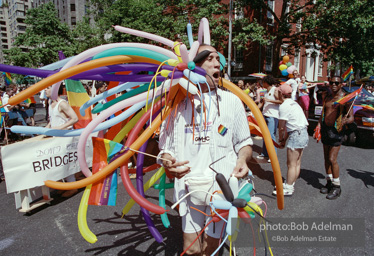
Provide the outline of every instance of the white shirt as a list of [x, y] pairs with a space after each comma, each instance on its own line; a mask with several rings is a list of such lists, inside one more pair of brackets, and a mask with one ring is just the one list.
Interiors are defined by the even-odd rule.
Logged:
[[279, 110], [279, 119], [281, 120], [285, 120], [286, 124], [287, 132], [290, 132], [296, 130], [300, 130], [308, 126], [308, 122], [302, 109], [298, 103], [289, 98], [286, 98], [284, 102], [280, 105]]
[[[219, 98], [219, 107], [220, 115], [216, 115], [213, 121], [209, 149], [210, 159], [217, 160], [224, 156], [226, 157], [212, 166], [218, 172], [223, 174], [228, 179], [236, 164], [237, 154], [242, 147], [253, 144], [250, 134], [249, 127], [243, 104], [238, 97], [230, 92], [223, 91], [219, 88], [216, 92], [212, 92], [211, 104], [217, 104], [215, 93], [217, 93]], [[184, 161], [186, 153], [185, 143], [183, 133], [186, 125], [191, 119], [191, 114], [186, 110], [185, 99], [178, 106], [176, 117], [174, 114], [174, 110], [162, 124], [160, 131], [159, 144], [160, 151], [159, 158], [164, 153], [168, 153], [177, 159], [177, 161]], [[186, 194], [185, 179], [184, 177], [180, 179], [175, 179], [174, 186], [174, 200], [176, 201]], [[186, 215], [186, 200], [182, 200], [179, 210], [181, 216]], [[223, 126], [227, 129], [225, 134], [220, 133], [219, 128]], [[220, 189], [216, 181], [213, 186], [213, 191]], [[206, 96], [205, 102], [209, 105], [209, 100]], [[187, 99], [187, 106], [191, 104]], [[158, 163], [162, 162], [158, 158]]]
[[[57, 104], [56, 104], [54, 108], [53, 109], [50, 103], [49, 108], [49, 119], [51, 124], [51, 128], [54, 128], [62, 125], [69, 121], [68, 120], [68, 119], [63, 116], [59, 110], [59, 104], [65, 100], [59, 100]], [[71, 127], [67, 128], [69, 129], [73, 128]]]
[[[264, 116], [278, 118], [279, 116], [279, 104], [273, 103], [266, 101], [263, 108], [263, 114]], [[269, 92], [265, 93], [265, 98], [268, 99], [272, 100], [276, 100], [274, 95], [276, 90], [276, 87], [274, 86], [273, 85]]]

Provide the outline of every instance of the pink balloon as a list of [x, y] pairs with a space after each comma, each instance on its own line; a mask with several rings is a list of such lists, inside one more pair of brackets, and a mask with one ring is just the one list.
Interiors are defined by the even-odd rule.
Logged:
[[124, 27], [117, 25], [113, 27], [115, 28], [114, 29], [120, 32], [129, 34], [145, 38], [162, 43], [163, 44], [170, 47], [171, 48], [173, 48], [174, 44], [174, 42], [170, 40], [160, 36], [149, 33], [142, 31], [137, 30]]
[[[201, 45], [203, 43], [209, 45], [211, 44], [210, 33], [209, 23], [207, 19], [206, 18], [202, 18], [199, 25], [198, 37], [198, 41]], [[204, 42], [203, 40], [204, 38]]]
[[200, 45], [201, 44], [197, 41], [193, 42], [193, 44], [189, 52], [189, 61], [193, 61], [193, 60], [196, 56], [198, 49]]
[[295, 72], [296, 68], [294, 65], [291, 65], [291, 66], [287, 68], [287, 70], [288, 74], [292, 74], [294, 70]]

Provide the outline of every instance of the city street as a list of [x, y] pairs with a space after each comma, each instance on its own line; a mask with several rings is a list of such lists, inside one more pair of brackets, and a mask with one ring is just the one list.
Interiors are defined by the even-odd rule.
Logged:
[[[93, 244], [86, 242], [80, 234], [77, 225], [77, 216], [80, 200], [83, 194], [83, 188], [79, 193], [68, 199], [57, 197], [48, 205], [40, 207], [29, 214], [20, 213], [15, 207], [15, 202], [13, 194], [7, 194], [5, 182], [0, 182], [1, 217], [0, 242], [0, 255], [165, 255], [180, 255], [182, 251], [182, 236], [180, 219], [175, 210], [171, 210], [172, 200], [172, 191], [168, 189], [166, 195], [168, 216], [172, 226], [168, 229], [163, 226], [160, 216], [152, 214], [153, 220], [158, 230], [164, 238], [164, 242], [160, 244], [155, 241], [142, 218], [139, 206], [135, 205], [131, 210], [129, 214], [121, 218], [121, 211], [130, 198], [121, 183], [118, 189], [117, 206], [89, 206], [87, 216], [88, 227], [97, 237], [98, 241]], [[347, 245], [335, 244], [333, 248], [325, 244], [317, 247], [295, 246], [291, 248], [281, 247], [272, 247], [273, 255], [373, 255], [374, 247], [373, 243], [374, 237], [373, 203], [374, 183], [374, 149], [373, 142], [357, 146], [342, 146], [339, 155], [338, 161], [340, 166], [342, 194], [337, 200], [328, 200], [318, 191], [325, 183], [322, 143], [316, 143], [310, 135], [309, 146], [305, 149], [302, 162], [300, 178], [296, 182], [294, 195], [285, 199], [285, 206], [283, 210], [278, 210], [275, 197], [271, 195], [273, 188], [273, 175], [270, 163], [263, 161], [259, 163], [255, 160], [257, 155], [261, 152], [262, 140], [254, 139], [252, 163], [250, 167], [255, 176], [254, 180], [255, 188], [260, 197], [266, 202], [268, 207], [266, 217], [270, 218], [302, 218], [307, 222], [309, 218], [331, 218], [335, 219], [354, 218], [364, 221], [363, 238], [356, 234], [363, 230], [354, 230], [345, 236], [354, 236], [358, 239], [365, 240], [364, 246], [358, 247]], [[278, 156], [282, 172], [283, 179], [287, 173], [286, 158], [286, 149], [278, 149]], [[36, 119], [38, 125], [42, 126], [46, 125], [45, 114], [43, 108], [38, 108]], [[150, 201], [157, 203], [158, 191], [152, 188], [146, 193]], [[253, 248], [239, 248], [236, 255], [253, 255]], [[258, 248], [255, 255], [265, 255], [264, 248]], [[226, 245], [222, 255], [229, 255], [229, 247]], [[274, 238], [269, 237], [270, 247]], [[149, 179], [151, 175], [147, 173], [145, 180]], [[265, 205], [260, 205], [263, 210]], [[52, 196], [56, 195], [54, 190]]]

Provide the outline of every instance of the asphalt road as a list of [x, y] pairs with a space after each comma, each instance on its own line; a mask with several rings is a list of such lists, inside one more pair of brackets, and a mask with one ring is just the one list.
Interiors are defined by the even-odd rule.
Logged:
[[[121, 210], [130, 198], [121, 185], [118, 190], [117, 206], [89, 206], [87, 216], [88, 226], [98, 239], [97, 243], [91, 244], [83, 239], [79, 232], [77, 224], [77, 213], [83, 190], [71, 198], [65, 200], [57, 197], [52, 201], [50, 205], [41, 207], [27, 215], [19, 212], [15, 207], [14, 196], [6, 193], [5, 182], [0, 183], [1, 220], [0, 237], [0, 255], [180, 255], [182, 244], [179, 218], [173, 209], [167, 213], [172, 226], [167, 229], [163, 227], [159, 216], [152, 215], [155, 225], [164, 238], [164, 242], [160, 244], [154, 240], [141, 216], [138, 206], [134, 206], [128, 215], [121, 219]], [[349, 237], [364, 241], [364, 246], [354, 247], [349, 244], [337, 244], [331, 243], [332, 247], [325, 243], [320, 243], [316, 246], [272, 247], [273, 255], [374, 255], [374, 247], [373, 195], [374, 187], [374, 144], [366, 144], [354, 147], [342, 146], [338, 159], [341, 173], [342, 194], [340, 198], [332, 201], [325, 199], [325, 195], [319, 193], [320, 187], [325, 184], [322, 145], [310, 138], [309, 146], [304, 151], [301, 174], [295, 185], [295, 194], [289, 198], [285, 198], [285, 206], [283, 210], [279, 210], [276, 205], [276, 200], [271, 194], [273, 187], [271, 163], [258, 163], [254, 159], [250, 167], [255, 176], [254, 182], [256, 190], [268, 205], [267, 218], [289, 218], [297, 220], [300, 218], [307, 223], [311, 218], [331, 218], [335, 219], [354, 218], [364, 221], [364, 227], [344, 234]], [[278, 150], [278, 156], [283, 176], [286, 174], [286, 149]], [[151, 188], [147, 193], [149, 201], [156, 202], [158, 192]], [[237, 255], [253, 255], [253, 249], [245, 248], [238, 248]], [[254, 158], [261, 150], [262, 140], [254, 140]], [[36, 119], [39, 124], [45, 124], [43, 109], [38, 109]], [[172, 196], [170, 191], [166, 191], [167, 209], [170, 209]], [[264, 248], [258, 248], [255, 255], [265, 255]], [[227, 245], [222, 254], [229, 255]], [[269, 237], [271, 245], [274, 238]], [[149, 173], [144, 179], [150, 178]]]

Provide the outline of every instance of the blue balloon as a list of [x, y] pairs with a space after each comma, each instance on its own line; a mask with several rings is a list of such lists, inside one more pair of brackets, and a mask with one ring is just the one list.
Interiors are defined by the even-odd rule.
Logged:
[[287, 71], [287, 69], [285, 69], [281, 71], [282, 75], [284, 76], [288, 76], [289, 75]]
[[214, 200], [212, 203], [215, 208], [225, 210], [229, 210], [232, 206], [232, 204], [230, 202], [221, 200]]
[[[37, 134], [50, 136], [63, 137], [69, 137], [80, 136], [83, 130], [84, 129], [68, 130], [61, 130], [42, 127], [25, 126], [19, 125], [15, 125], [11, 127], [11, 131], [15, 133], [20, 133], [32, 135], [33, 134]], [[135, 113], [139, 110], [145, 105], [145, 101], [137, 103], [132, 106], [124, 112], [119, 115], [104, 122], [98, 125], [92, 132], [100, 131], [107, 129], [116, 124], [126, 119]], [[151, 99], [148, 101], [150, 102], [153, 100]]]
[[187, 25], [187, 31], [188, 39], [190, 47], [191, 48], [193, 44], [193, 40], [192, 27], [191, 23], [189, 22]]

